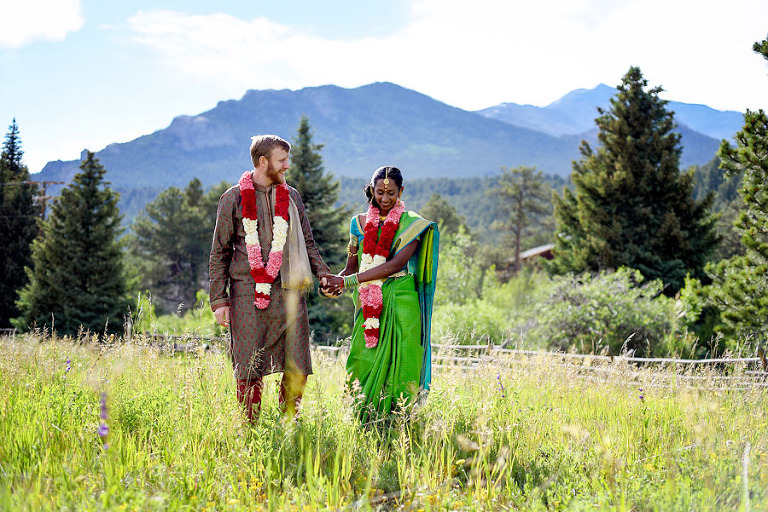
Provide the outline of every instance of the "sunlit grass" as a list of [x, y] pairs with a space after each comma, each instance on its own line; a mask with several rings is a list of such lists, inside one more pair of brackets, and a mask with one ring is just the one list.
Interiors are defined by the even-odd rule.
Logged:
[[[768, 505], [768, 403], [766, 389], [745, 384], [739, 389], [725, 388], [715, 374], [704, 372], [695, 381], [676, 377], [670, 370], [638, 369], [620, 361], [589, 368], [567, 365], [547, 355], [524, 360], [501, 355], [471, 372], [455, 367], [435, 368], [432, 391], [425, 405], [411, 414], [397, 415], [387, 424], [362, 427], [353, 417], [350, 398], [344, 391], [344, 353], [338, 360], [317, 352], [299, 421], [283, 421], [277, 410], [277, 376], [267, 378], [262, 417], [255, 427], [245, 424], [237, 404], [230, 365], [225, 355], [215, 350], [176, 354], [140, 343], [97, 344], [88, 339], [66, 340], [28, 336], [0, 342], [0, 510], [664, 510], [764, 510]], [[108, 437], [99, 438], [101, 392], [106, 392]]]

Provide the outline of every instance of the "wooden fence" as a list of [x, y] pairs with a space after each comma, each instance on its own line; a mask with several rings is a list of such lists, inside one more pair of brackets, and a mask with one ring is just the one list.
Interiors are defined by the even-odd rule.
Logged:
[[[768, 373], [768, 363], [764, 354], [759, 357], [747, 358], [678, 359], [672, 358], [649, 358], [626, 356], [609, 356], [586, 354], [576, 354], [557, 352], [522, 350], [504, 348], [500, 345], [452, 345], [432, 344], [433, 358], [441, 361], [478, 364], [484, 361], [493, 361], [504, 355], [510, 356], [541, 357], [556, 359], [599, 362], [624, 362], [630, 364], [672, 366], [712, 366], [735, 365], [761, 366]], [[315, 349], [329, 353], [337, 353], [348, 349], [348, 347], [314, 346]]]
[[[620, 375], [622, 379], [645, 381], [647, 387], [667, 387], [673, 384], [692, 389], [716, 389], [743, 390], [755, 388], [768, 388], [768, 363], [761, 349], [759, 357], [743, 358], [684, 359], [666, 358], [648, 358], [625, 356], [608, 356], [508, 349], [498, 345], [449, 345], [433, 344], [432, 361], [434, 370], [448, 370], [475, 371], [490, 367], [511, 367], [530, 363], [537, 358], [547, 365], [566, 369], [584, 378], [603, 382], [612, 376]], [[348, 347], [316, 346], [316, 350], [334, 356], [348, 352]], [[648, 382], [648, 368], [663, 368], [668, 371], [654, 373], [652, 381]]]
[[[656, 385], [667, 385], [674, 380], [695, 388], [716, 388], [743, 389], [755, 387], [768, 388], [768, 361], [762, 349], [758, 349], [758, 357], [746, 358], [679, 359], [673, 358], [650, 358], [626, 356], [610, 356], [510, 349], [499, 345], [458, 345], [432, 344], [432, 369], [475, 371], [493, 365], [512, 366], [528, 363], [537, 358], [545, 360], [546, 364], [568, 368], [577, 373], [595, 379], [604, 380], [613, 374], [620, 373], [624, 376], [641, 378], [643, 369], [657, 367], [669, 370], [658, 374]], [[224, 352], [229, 337], [154, 334], [136, 337], [134, 341], [158, 347], [169, 352], [188, 352], [207, 351]], [[333, 358], [348, 354], [348, 346], [335, 346], [313, 345], [313, 350]]]

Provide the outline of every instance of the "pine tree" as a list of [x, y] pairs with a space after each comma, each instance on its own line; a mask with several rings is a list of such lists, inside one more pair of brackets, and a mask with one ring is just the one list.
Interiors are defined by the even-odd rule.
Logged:
[[89, 150], [80, 166], [81, 171], [54, 202], [50, 216], [42, 224], [42, 235], [32, 245], [32, 268], [26, 268], [30, 282], [21, 292], [18, 304], [23, 314], [13, 322], [21, 329], [45, 326], [62, 334], [76, 334], [81, 328], [96, 333], [121, 332], [127, 311], [126, 288], [121, 249], [118, 239], [121, 219], [117, 205], [118, 194], [111, 190], [104, 178], [106, 171]]
[[[348, 240], [348, 230], [351, 213], [345, 206], [336, 206], [339, 192], [339, 183], [330, 172], [325, 172], [320, 151], [324, 145], [313, 143], [311, 129], [307, 118], [302, 116], [291, 151], [291, 164], [287, 183], [297, 189], [304, 203], [307, 217], [312, 228], [314, 239], [324, 260], [333, 271], [340, 271], [346, 260], [346, 248]], [[309, 294], [308, 299], [308, 314], [310, 322], [319, 337], [328, 338], [334, 333], [341, 334], [351, 320], [352, 312], [349, 301], [341, 300], [322, 300], [315, 294]]]
[[[139, 214], [132, 224], [133, 236], [129, 237], [130, 252], [136, 263], [141, 268], [140, 287], [151, 292], [155, 304], [164, 312], [180, 311], [194, 306], [197, 291], [203, 288], [207, 280], [208, 260], [212, 233], [214, 228], [216, 205], [203, 193], [202, 184], [199, 179], [193, 178], [184, 190], [174, 187], [167, 188]], [[220, 186], [217, 190], [217, 199], [221, 195]]]
[[[736, 148], [724, 140], [720, 150], [722, 165], [730, 175], [742, 175], [740, 194], [743, 200], [742, 210], [735, 225], [741, 234], [741, 240], [746, 249], [746, 253], [721, 262], [709, 268], [713, 275], [713, 284], [707, 288], [710, 303], [720, 309], [723, 325], [718, 329], [728, 336], [756, 335], [766, 340], [765, 325], [768, 315], [768, 186], [768, 115], [761, 109], [757, 111], [747, 110], [744, 116], [744, 126], [736, 137]], [[768, 60], [768, 39], [754, 44], [753, 50]]]
[[523, 166], [513, 169], [503, 168], [498, 186], [489, 190], [489, 194], [500, 198], [499, 208], [502, 213], [502, 220], [493, 227], [511, 233], [514, 255], [514, 263], [513, 267], [515, 272], [520, 271], [520, 259], [521, 247], [526, 230], [536, 223], [541, 222], [546, 214], [550, 212], [550, 204], [551, 191], [545, 183], [543, 173], [532, 167]]
[[419, 213], [425, 218], [432, 221], [437, 222], [441, 235], [445, 236], [454, 234], [458, 232], [461, 227], [466, 232], [470, 232], [466, 224], [464, 217], [459, 215], [455, 207], [438, 193], [433, 193], [425, 205], [421, 208]]
[[563, 197], [555, 197], [557, 232], [553, 268], [556, 272], [613, 269], [625, 266], [639, 270], [647, 280], [662, 279], [665, 285], [665, 293], [672, 294], [682, 287], [686, 274], [702, 276], [705, 263], [717, 242], [714, 226], [715, 218], [709, 212], [712, 196], [698, 203], [693, 197], [693, 174], [679, 171], [680, 135], [675, 132], [674, 114], [665, 108], [666, 102], [657, 96], [663, 90], [659, 87], [645, 90], [647, 83], [638, 68], [632, 67], [624, 77], [609, 110], [597, 109], [600, 115], [597, 119], [599, 146], [595, 152], [585, 140], [580, 147], [582, 158], [576, 162], [571, 177], [576, 192], [565, 189]]
[[0, 241], [0, 277], [0, 328], [11, 328], [11, 319], [19, 315], [19, 311], [15, 303], [18, 298], [17, 293], [29, 282], [24, 268], [31, 264], [31, 245], [38, 232], [37, 221], [39, 216], [34, 204], [34, 197], [38, 188], [29, 181], [29, 171], [22, 161], [23, 152], [17, 124], [14, 118], [5, 137], [0, 163]]
[[325, 172], [320, 152], [324, 145], [313, 143], [311, 129], [307, 118], [302, 116], [296, 137], [293, 142], [291, 152], [291, 163], [288, 182], [300, 193], [306, 209], [306, 214], [312, 228], [314, 238], [326, 263], [332, 268], [343, 265], [346, 258], [345, 250], [348, 236], [344, 236], [351, 213], [346, 207], [334, 205], [338, 199], [340, 185], [331, 172]]

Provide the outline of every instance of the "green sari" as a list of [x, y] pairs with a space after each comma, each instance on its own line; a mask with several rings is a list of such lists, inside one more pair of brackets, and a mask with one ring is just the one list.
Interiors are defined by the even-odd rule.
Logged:
[[[350, 351], [346, 367], [351, 391], [356, 395], [356, 408], [361, 421], [366, 422], [388, 414], [401, 405], [405, 405], [417, 398], [426, 396], [431, 382], [431, 318], [438, 263], [439, 232], [436, 223], [424, 219], [414, 212], [405, 211], [402, 215], [390, 252], [390, 258], [415, 240], [419, 239], [419, 246], [402, 272], [385, 280], [382, 286], [383, 308], [380, 320], [379, 344], [371, 349], [365, 347], [363, 316], [357, 289], [352, 293], [355, 304], [355, 318]], [[356, 216], [352, 219], [350, 234], [358, 239], [358, 265], [362, 257], [364, 228]]]

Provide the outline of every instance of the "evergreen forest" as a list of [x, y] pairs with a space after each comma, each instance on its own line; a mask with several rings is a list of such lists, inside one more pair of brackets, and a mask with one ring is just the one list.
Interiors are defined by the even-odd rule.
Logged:
[[[432, 338], [451, 343], [486, 343], [557, 351], [658, 356], [715, 357], [730, 353], [754, 354], [766, 340], [761, 328], [767, 315], [768, 217], [765, 181], [768, 170], [768, 119], [763, 111], [746, 111], [742, 130], [734, 140], [724, 142], [708, 164], [681, 168], [682, 142], [673, 113], [638, 67], [629, 68], [607, 107], [598, 110], [596, 139], [583, 142], [567, 179], [527, 165], [488, 169], [483, 177], [438, 177], [410, 179], [403, 168], [405, 207], [439, 223], [441, 234], [440, 263]], [[121, 197], [110, 187], [109, 172], [92, 152], [85, 153], [78, 173], [56, 198], [44, 199], [23, 163], [22, 131], [14, 118], [6, 134], [0, 164], [0, 263], [4, 277], [0, 297], [0, 328], [74, 335], [85, 332], [101, 335], [168, 334], [223, 335], [208, 305], [208, 257], [219, 197], [236, 179], [205, 189], [197, 177], [182, 187], [134, 192], [155, 197], [129, 220], [118, 210], [118, 200], [130, 210], [134, 197]], [[338, 176], [324, 166], [322, 141], [315, 141], [310, 118], [301, 116], [293, 139], [288, 183], [300, 192], [321, 253], [334, 272], [343, 268], [350, 217], [365, 208], [365, 178]], [[343, 344], [351, 329], [353, 306], [349, 294], [330, 302], [311, 292], [307, 300], [315, 344]], [[768, 42], [762, 41], [753, 48], [768, 60]]]

